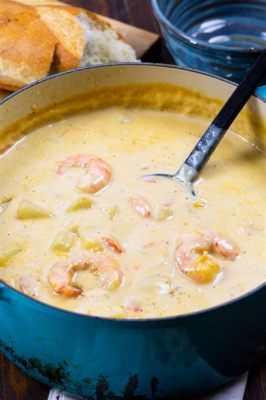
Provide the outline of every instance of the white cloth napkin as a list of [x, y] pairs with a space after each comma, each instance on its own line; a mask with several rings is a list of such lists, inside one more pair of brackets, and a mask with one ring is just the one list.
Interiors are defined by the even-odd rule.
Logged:
[[[199, 398], [196, 400], [243, 400], [246, 386], [247, 382], [248, 372], [242, 375], [233, 382], [227, 385], [211, 394]], [[51, 389], [48, 400], [74, 400], [83, 399], [76, 397], [74, 397], [65, 392], [58, 389]]]

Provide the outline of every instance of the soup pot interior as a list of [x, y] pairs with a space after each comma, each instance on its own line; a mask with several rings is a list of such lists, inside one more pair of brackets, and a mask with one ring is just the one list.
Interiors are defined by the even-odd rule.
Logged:
[[[75, 394], [101, 399], [143, 398], [176, 398], [182, 396], [203, 393], [229, 381], [266, 355], [266, 284], [243, 297], [218, 307], [184, 316], [154, 320], [133, 321], [117, 320], [83, 316], [54, 308], [29, 298], [0, 282], [0, 350], [27, 374], [51, 386], [61, 387]], [[32, 85], [11, 96], [0, 103], [1, 130], [26, 117], [32, 118], [38, 111], [48, 107], [53, 107], [64, 101], [88, 93], [93, 90], [127, 84], [151, 83], [162, 82], [184, 87], [225, 101], [235, 88], [233, 84], [198, 72], [167, 66], [140, 64], [122, 64], [110, 66], [102, 66], [67, 72]], [[254, 96], [248, 103], [248, 109], [259, 118], [266, 120], [266, 103]], [[247, 134], [255, 134], [256, 129], [251, 125]]]

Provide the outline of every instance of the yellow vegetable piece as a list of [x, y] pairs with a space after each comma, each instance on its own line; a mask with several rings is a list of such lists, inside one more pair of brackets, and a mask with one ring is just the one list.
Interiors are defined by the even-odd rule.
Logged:
[[118, 208], [115, 206], [111, 207], [104, 207], [102, 210], [103, 212], [109, 219], [114, 220], [117, 215], [118, 211]]
[[4, 196], [0, 198], [0, 214], [4, 212], [7, 208], [12, 199], [12, 197], [11, 197]]
[[68, 231], [75, 235], [75, 236], [79, 236], [79, 226], [75, 224], [71, 224], [71, 225], [67, 227]]
[[54, 216], [51, 211], [42, 206], [27, 200], [22, 200], [18, 208], [17, 213], [17, 218], [21, 220], [32, 219], [47, 218], [52, 217]]
[[117, 312], [119, 313], [110, 314], [110, 318], [121, 319], [125, 319], [126, 317], [126, 316], [125, 312], [119, 312], [121, 313]]
[[84, 247], [89, 250], [95, 253], [100, 252], [104, 250], [103, 246], [100, 240], [96, 239], [92, 237], [82, 237], [82, 242]]
[[8, 247], [5, 249], [0, 249], [0, 266], [4, 266], [11, 258], [17, 254], [22, 250], [21, 246], [17, 245], [15, 245], [8, 248]]
[[173, 215], [173, 211], [167, 207], [163, 207], [159, 209], [157, 215], [157, 221], [163, 221], [172, 219]]
[[63, 231], [59, 231], [54, 240], [52, 244], [52, 250], [57, 253], [66, 252], [68, 252], [73, 246], [75, 242], [76, 235], [74, 233], [67, 231], [61, 230]]
[[188, 277], [189, 277], [199, 283], [208, 283], [212, 282], [215, 278], [217, 274], [221, 269], [220, 265], [209, 255], [207, 251], [204, 251], [199, 257], [198, 256], [192, 266], [188, 269], [184, 271]]
[[194, 208], [201, 208], [206, 206], [206, 202], [202, 200], [198, 200], [194, 202], [193, 205]]
[[78, 198], [72, 202], [70, 206], [68, 207], [66, 211], [68, 212], [72, 212], [84, 209], [88, 209], [92, 207], [93, 201], [90, 199], [86, 197], [80, 197]]

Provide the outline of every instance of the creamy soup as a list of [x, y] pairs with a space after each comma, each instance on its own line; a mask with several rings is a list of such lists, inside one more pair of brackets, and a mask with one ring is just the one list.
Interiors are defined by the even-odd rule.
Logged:
[[174, 111], [171, 107], [157, 110], [150, 107], [128, 106], [121, 101], [121, 105], [85, 110], [47, 122], [25, 134], [3, 153], [0, 160], [0, 221], [1, 237], [0, 260], [0, 279], [28, 295], [55, 306], [84, 314], [122, 318], [161, 317], [186, 313], [216, 305], [241, 295], [265, 281], [265, 184], [266, 160], [262, 150], [235, 132], [229, 131], [195, 184], [197, 197], [192, 197], [181, 184], [164, 178], [142, 178], [145, 174], [153, 172], [174, 172], [184, 160], [210, 121], [205, 118]]

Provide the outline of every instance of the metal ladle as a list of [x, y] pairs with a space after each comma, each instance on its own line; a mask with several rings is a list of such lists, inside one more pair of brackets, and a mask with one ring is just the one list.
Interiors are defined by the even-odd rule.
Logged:
[[185, 161], [177, 171], [175, 174], [159, 173], [153, 173], [144, 175], [144, 177], [149, 177], [154, 176], [170, 178], [183, 184], [194, 197], [196, 194], [192, 184], [196, 179], [230, 126], [237, 116], [263, 78], [266, 78], [266, 49], [264, 49], [254, 64], [244, 77], [238, 86], [234, 91], [200, 139]]

